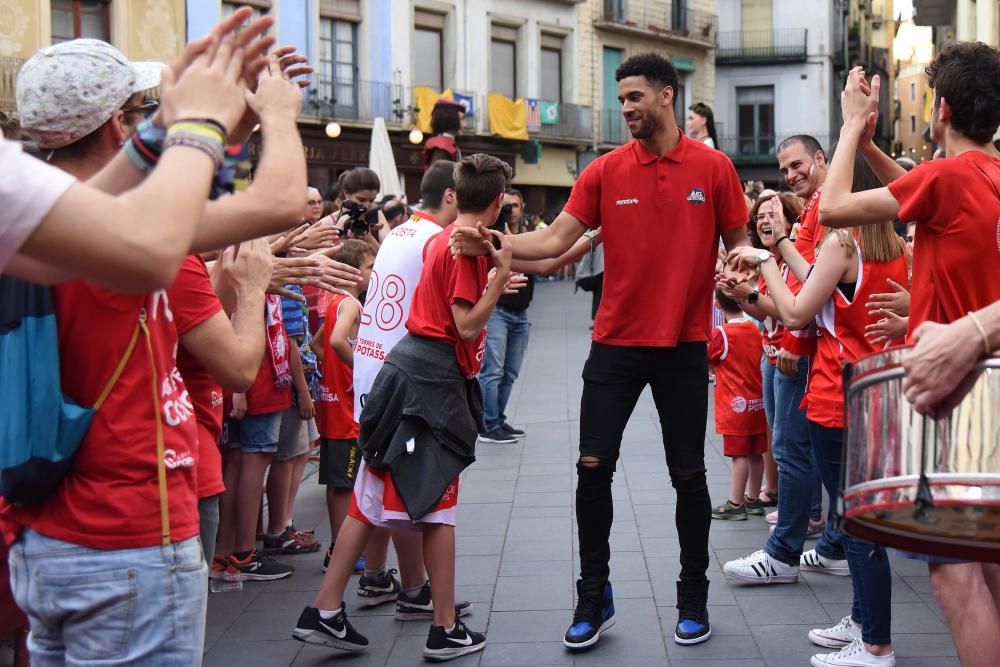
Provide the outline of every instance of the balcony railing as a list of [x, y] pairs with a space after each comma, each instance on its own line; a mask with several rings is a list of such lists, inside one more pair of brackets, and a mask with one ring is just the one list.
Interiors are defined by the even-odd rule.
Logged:
[[752, 65], [766, 63], [789, 62], [805, 62], [807, 55], [807, 28], [802, 28], [789, 29], [750, 31], [727, 31], [718, 33], [716, 49], [716, 63], [720, 65]]
[[554, 124], [543, 123], [536, 129], [529, 127], [529, 133], [541, 139], [577, 140], [591, 142], [593, 137], [593, 120], [591, 107], [567, 103], [558, 103], [558, 122]]
[[307, 90], [302, 112], [303, 116], [324, 119], [330, 118], [340, 120], [371, 122], [377, 117], [384, 117], [388, 123], [401, 123], [408, 119], [397, 117], [396, 111], [401, 110], [399, 100], [404, 100], [402, 87], [385, 82], [358, 80], [344, 80], [317, 78], [312, 86]]
[[720, 138], [720, 150], [734, 159], [755, 160], [769, 160], [774, 159], [777, 142], [774, 135], [763, 134], [752, 136], [724, 136]]
[[16, 109], [15, 89], [15, 85], [18, 72], [25, 59], [14, 57], [4, 56], [0, 58], [0, 111], [11, 113]]
[[665, 7], [649, 7], [647, 3], [623, 3], [618, 0], [607, 0], [603, 5], [603, 11], [595, 20], [604, 27], [613, 27], [625, 30], [635, 30], [667, 36], [696, 41], [708, 46], [713, 46], [716, 40], [717, 22], [717, 15], [686, 8], [682, 4], [670, 3]]

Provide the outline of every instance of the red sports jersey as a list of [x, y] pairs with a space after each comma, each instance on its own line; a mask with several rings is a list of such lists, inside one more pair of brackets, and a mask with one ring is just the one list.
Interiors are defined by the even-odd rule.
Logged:
[[[763, 334], [763, 348], [767, 361], [772, 365], [776, 364], [778, 352], [781, 348], [786, 329], [780, 320], [767, 316], [763, 322], [764, 329]], [[797, 282], [785, 263], [778, 257], [779, 269], [790, 287], [793, 280], [798, 287]], [[758, 290], [761, 295], [769, 295], [769, 290], [762, 274], [758, 280]], [[797, 293], [797, 289], [793, 289], [793, 293]]]
[[350, 439], [357, 438], [359, 433], [359, 425], [354, 418], [354, 394], [352, 369], [342, 361], [333, 349], [330, 340], [330, 335], [340, 315], [341, 305], [346, 301], [355, 297], [337, 293], [330, 302], [324, 326], [323, 337], [322, 385], [317, 400], [317, 425], [321, 436], [328, 439]]
[[93, 405], [124, 355], [141, 315], [149, 330], [152, 354], [141, 331], [127, 364], [77, 450], [70, 473], [54, 493], [38, 505], [11, 507], [0, 503], [4, 534], [9, 540], [23, 525], [44, 535], [94, 549], [124, 549], [157, 546], [162, 542], [158, 477], [157, 428], [162, 425], [171, 541], [178, 542], [200, 534], [196, 487], [197, 441], [195, 413], [174, 357], [178, 339], [166, 290], [136, 295], [121, 295], [79, 280], [66, 282], [54, 288], [62, 390], [80, 405]]
[[[218, 443], [222, 428], [222, 389], [207, 370], [187, 351], [182, 342], [177, 352], [177, 367], [183, 378], [193, 405], [198, 427], [199, 453], [197, 474], [199, 499], [222, 493], [225, 489], [222, 473], [222, 461]], [[204, 261], [198, 255], [191, 255], [185, 259], [168, 293], [178, 335], [181, 337], [222, 310], [221, 303], [215, 293]]]
[[262, 363], [254, 383], [246, 393], [247, 415], [266, 414], [283, 411], [291, 406], [291, 381], [289, 357], [291, 343], [284, 328], [280, 297], [269, 294], [265, 302], [266, 314], [267, 342]]
[[[812, 364], [804, 401], [808, 420], [829, 428], [843, 428], [843, 384], [842, 371], [843, 363], [856, 361], [860, 357], [886, 347], [876, 347], [864, 338], [865, 327], [877, 319], [869, 315], [866, 306], [870, 295], [887, 291], [887, 278], [906, 285], [907, 265], [902, 255], [888, 262], [875, 262], [863, 261], [858, 257], [859, 272], [854, 297], [850, 300], [838, 289], [817, 318], [821, 329], [816, 354]], [[854, 248], [860, 253], [857, 243]]]
[[717, 433], [724, 435], [752, 435], [766, 433], [767, 425], [763, 405], [762, 378], [760, 367], [762, 348], [762, 336], [755, 324], [747, 319], [728, 321], [712, 330], [708, 347], [709, 362], [713, 365], [716, 379], [715, 395], [715, 416]]
[[420, 278], [413, 296], [410, 313], [406, 325], [410, 334], [450, 342], [455, 350], [459, 368], [468, 379], [474, 377], [481, 369], [485, 346], [485, 328], [473, 342], [466, 342], [461, 339], [454, 321], [452, 306], [458, 299], [473, 305], [480, 299], [488, 284], [488, 260], [484, 257], [452, 257], [449, 241], [453, 223], [436, 235], [428, 242]]
[[951, 322], [1000, 299], [1000, 164], [1000, 160], [977, 151], [968, 151], [957, 157], [925, 162], [889, 185], [889, 189], [900, 205], [899, 218], [917, 222], [913, 252], [912, 285], [908, 337], [925, 321]]
[[583, 171], [572, 192], [564, 210], [590, 229], [602, 228], [605, 268], [602, 299], [593, 331], [594, 340], [608, 345], [671, 347], [682, 341], [706, 341], [710, 330], [711, 305], [720, 234], [747, 225], [747, 211], [739, 179], [731, 161], [721, 152], [681, 135], [677, 146], [663, 158], [649, 152], [636, 140], [596, 159]]

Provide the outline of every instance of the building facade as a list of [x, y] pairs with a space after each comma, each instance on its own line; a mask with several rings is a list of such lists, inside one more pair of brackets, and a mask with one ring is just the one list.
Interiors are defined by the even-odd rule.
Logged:
[[17, 72], [24, 61], [38, 50], [54, 43], [80, 37], [92, 37], [114, 44], [131, 59], [169, 62], [179, 54], [186, 42], [186, 6], [183, 0], [0, 0], [0, 112], [9, 113], [15, 109], [14, 88]]
[[785, 137], [800, 133], [814, 135], [826, 149], [840, 127], [839, 100], [846, 42], [844, 31], [846, 5], [836, 0], [810, 3], [810, 11], [804, 11], [801, 0], [718, 0], [719, 24], [718, 46], [715, 51], [715, 117], [722, 150], [732, 158], [743, 180], [760, 180], [775, 186], [781, 178], [777, 170], [776, 147]]

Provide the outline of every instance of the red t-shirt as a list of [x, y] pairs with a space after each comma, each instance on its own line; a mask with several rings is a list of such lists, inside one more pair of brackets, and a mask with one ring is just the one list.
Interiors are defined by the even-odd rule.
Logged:
[[1000, 161], [978, 151], [968, 151], [956, 157], [925, 162], [889, 185], [889, 190], [900, 204], [899, 219], [917, 222], [913, 252], [913, 266], [908, 338], [923, 321], [951, 322], [1000, 299], [1000, 165]]
[[762, 378], [760, 368], [762, 349], [761, 333], [753, 322], [745, 319], [726, 322], [720, 326], [712, 329], [708, 346], [708, 360], [714, 367], [716, 382], [714, 393], [716, 432], [723, 435], [752, 435], [766, 433], [767, 425], [763, 404]]
[[459, 367], [466, 377], [471, 378], [478, 373], [482, 365], [485, 346], [485, 327], [473, 342], [463, 342], [456, 327], [451, 307], [458, 299], [473, 305], [480, 299], [488, 284], [488, 260], [484, 257], [463, 257], [453, 258], [449, 246], [449, 239], [454, 223], [430, 239], [425, 249], [425, 258], [419, 281], [415, 290], [409, 316], [406, 325], [410, 334], [450, 342], [454, 347]]
[[845, 362], [853, 362], [861, 357], [883, 348], [877, 348], [864, 337], [866, 326], [878, 319], [868, 314], [866, 304], [872, 294], [886, 291], [889, 278], [900, 284], [906, 284], [907, 268], [904, 257], [900, 256], [888, 262], [859, 262], [859, 275], [854, 294], [851, 301], [838, 289], [818, 317], [820, 328], [817, 351], [812, 364], [804, 401], [808, 420], [829, 428], [841, 428], [844, 424], [843, 412], [844, 396], [842, 368]]
[[[177, 367], [183, 378], [193, 405], [198, 428], [199, 454], [197, 473], [199, 498], [211, 497], [224, 491], [221, 454], [217, 445], [222, 428], [223, 408], [222, 388], [205, 368], [181, 345], [177, 352]], [[177, 333], [181, 337], [222, 310], [222, 306], [215, 292], [204, 261], [198, 255], [191, 255], [185, 259], [168, 293]]]
[[267, 414], [282, 411], [291, 407], [291, 383], [290, 379], [279, 387], [277, 367], [288, 373], [289, 364], [290, 342], [283, 324], [280, 296], [268, 295], [265, 301], [267, 334], [267, 341], [261, 366], [253, 384], [246, 393], [247, 415]]
[[[40, 505], [3, 508], [5, 535], [10, 538], [23, 525], [52, 538], [95, 549], [123, 549], [156, 546], [162, 543], [156, 441], [157, 421], [163, 425], [171, 537], [175, 543], [200, 534], [196, 481], [197, 443], [194, 410], [174, 358], [178, 340], [167, 292], [123, 296], [77, 280], [54, 287], [62, 389], [70, 398], [82, 405], [93, 405], [124, 355], [143, 309], [152, 344], [152, 359], [142, 331], [121, 376], [93, 420], [75, 455], [73, 468], [60, 487]], [[155, 385], [160, 411], [157, 416], [153, 393]]]
[[[786, 330], [781, 320], [768, 316], [763, 320], [763, 350], [768, 363], [772, 365], [776, 364], [777, 358]], [[794, 276], [783, 261], [778, 258], [779, 269], [790, 286], [789, 275], [794, 282]], [[769, 295], [769, 290], [762, 274], [758, 280], [758, 290], [760, 295]]]
[[681, 135], [677, 146], [663, 158], [650, 153], [636, 140], [594, 160], [584, 171], [572, 191], [564, 210], [592, 230], [602, 226], [605, 268], [602, 299], [594, 327], [593, 340], [610, 345], [671, 347], [682, 341], [706, 341], [708, 337], [716, 260], [720, 233], [747, 225], [747, 212], [740, 181], [731, 161], [721, 152]]
[[318, 430], [321, 436], [328, 439], [353, 439], [359, 436], [359, 425], [354, 418], [354, 394], [352, 369], [342, 361], [333, 349], [329, 339], [340, 312], [340, 307], [343, 302], [354, 297], [341, 294], [335, 294], [329, 305], [323, 333], [323, 344], [324, 356], [322, 364], [322, 383], [320, 392], [316, 400]]

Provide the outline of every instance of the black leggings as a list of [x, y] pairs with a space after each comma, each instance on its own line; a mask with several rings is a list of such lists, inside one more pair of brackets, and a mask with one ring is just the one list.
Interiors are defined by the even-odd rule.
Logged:
[[669, 475], [677, 494], [676, 525], [679, 540], [682, 584], [707, 587], [706, 571], [709, 563], [708, 540], [711, 517], [711, 503], [705, 475], [704, 440], [708, 408], [706, 343], [681, 343], [672, 348], [610, 346], [594, 342], [583, 372], [584, 386], [581, 404], [580, 456], [600, 459], [598, 466], [579, 464], [576, 503], [582, 579], [608, 580], [609, 574], [610, 549], [609, 540], [613, 511], [611, 485], [625, 427], [645, 386], [649, 384], [659, 414]]

